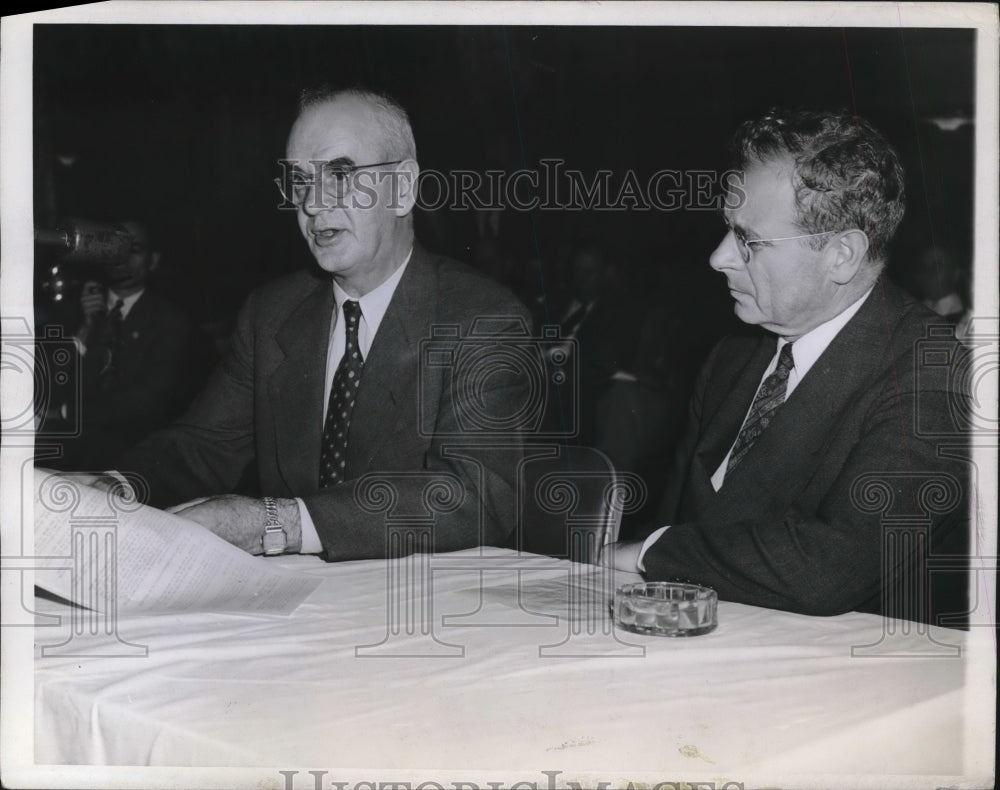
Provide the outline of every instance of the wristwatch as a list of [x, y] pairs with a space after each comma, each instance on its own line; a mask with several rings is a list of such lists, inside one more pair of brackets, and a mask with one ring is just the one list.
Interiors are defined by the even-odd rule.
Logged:
[[262, 500], [266, 510], [267, 519], [261, 541], [263, 554], [267, 556], [280, 554], [284, 552], [287, 546], [287, 535], [284, 528], [278, 517], [277, 502], [273, 497], [264, 497]]

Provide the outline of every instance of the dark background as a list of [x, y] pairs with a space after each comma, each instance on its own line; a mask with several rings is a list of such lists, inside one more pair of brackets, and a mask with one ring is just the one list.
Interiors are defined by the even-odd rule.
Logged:
[[[251, 288], [311, 261], [291, 212], [277, 210], [279, 195], [273, 185], [300, 87], [322, 83], [366, 86], [391, 93], [410, 111], [423, 169], [538, 168], [541, 157], [559, 157], [582, 172], [635, 170], [642, 181], [657, 169], [723, 169], [726, 142], [738, 123], [775, 105], [846, 108], [869, 118], [900, 149], [908, 174], [908, 212], [889, 269], [905, 282], [905, 261], [932, 242], [953, 248], [967, 267], [971, 261], [975, 31], [965, 30], [798, 28], [258, 26], [35, 25], [35, 224], [49, 228], [65, 215], [112, 221], [145, 215], [157, 225], [166, 263], [159, 284], [203, 322], [230, 318]], [[519, 267], [559, 267], [573, 241], [583, 233], [601, 240], [628, 284], [641, 288], [670, 266], [673, 286], [728, 301], [723, 282], [708, 270], [707, 257], [721, 237], [719, 221], [710, 211], [507, 212], [504, 234]], [[472, 210], [426, 212], [418, 218], [418, 234], [427, 247], [469, 260], [477, 222]], [[944, 132], [931, 119], [963, 116], [973, 122]]]

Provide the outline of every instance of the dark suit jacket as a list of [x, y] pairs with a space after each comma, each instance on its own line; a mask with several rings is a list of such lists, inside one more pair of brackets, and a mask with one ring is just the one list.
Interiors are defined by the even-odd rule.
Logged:
[[[883, 583], [896, 584], [916, 559], [911, 552], [885, 554], [893, 568], [883, 569], [883, 528], [893, 517], [933, 526], [934, 550], [961, 553], [967, 532], [965, 493], [967, 471], [963, 462], [937, 450], [956, 403], [947, 371], [918, 368], [919, 343], [936, 317], [882, 278], [857, 313], [822, 354], [739, 465], [727, 475], [721, 490], [714, 492], [710, 479], [731, 446], [776, 346], [774, 336], [763, 332], [725, 338], [712, 352], [699, 377], [692, 400], [689, 427], [678, 448], [658, 522], [673, 525], [647, 552], [643, 563], [652, 579], [688, 579], [715, 588], [722, 599], [810, 614], [834, 614], [852, 610], [881, 612]], [[944, 482], [947, 501], [930, 502], [924, 487], [932, 478]], [[956, 583], [946, 597], [963, 593], [964, 584]], [[962, 602], [948, 600], [950, 612]], [[951, 444], [963, 444], [952, 432]]]
[[120, 346], [115, 350], [115, 384], [111, 387], [102, 386], [101, 371], [107, 364], [111, 350], [101, 332], [90, 342], [82, 361], [81, 416], [82, 436], [72, 452], [80, 455], [75, 460], [78, 468], [107, 468], [126, 450], [177, 415], [191, 395], [188, 374], [192, 367], [192, 347], [196, 325], [189, 316], [153, 290], [146, 289], [123, 320]]
[[465, 338], [476, 319], [501, 315], [505, 330], [529, 329], [526, 310], [507, 291], [468, 267], [415, 248], [368, 354], [351, 419], [345, 482], [321, 491], [317, 486], [324, 405], [324, 380], [330, 323], [335, 304], [330, 278], [309, 272], [296, 273], [253, 293], [240, 313], [231, 351], [183, 418], [145, 443], [121, 463], [122, 470], [140, 472], [149, 482], [152, 504], [161, 506], [233, 490], [247, 464], [255, 457], [262, 494], [280, 497], [302, 497], [314, 522], [329, 560], [386, 557], [386, 514], [362, 508], [356, 498], [357, 479], [371, 472], [384, 473], [398, 500], [392, 515], [423, 512], [424, 478], [407, 473], [431, 470], [456, 475], [466, 489], [460, 508], [436, 518], [434, 548], [443, 552], [485, 543], [502, 544], [515, 526], [515, 468], [522, 454], [520, 442], [507, 439], [456, 450], [455, 445], [477, 444], [464, 438], [459, 412], [475, 399], [473, 414], [505, 416], [516, 412], [526, 398], [525, 379], [502, 370], [471, 382], [455, 375], [455, 363], [440, 355], [429, 365], [420, 343], [431, 337], [433, 326], [455, 326]]

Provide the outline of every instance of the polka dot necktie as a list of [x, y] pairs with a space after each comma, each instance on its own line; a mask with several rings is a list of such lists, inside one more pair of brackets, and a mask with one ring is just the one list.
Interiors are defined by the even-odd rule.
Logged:
[[324, 488], [343, 481], [346, 475], [346, 456], [349, 424], [364, 364], [358, 341], [358, 329], [362, 311], [358, 302], [352, 300], [344, 302], [341, 315], [345, 321], [346, 339], [345, 351], [334, 376], [324, 428], [320, 464], [319, 487]]
[[775, 371], [768, 376], [761, 385], [756, 395], [747, 417], [732, 449], [727, 467], [727, 474], [740, 462], [756, 440], [768, 426], [775, 412], [785, 399], [789, 374], [794, 365], [791, 342], [782, 347]]

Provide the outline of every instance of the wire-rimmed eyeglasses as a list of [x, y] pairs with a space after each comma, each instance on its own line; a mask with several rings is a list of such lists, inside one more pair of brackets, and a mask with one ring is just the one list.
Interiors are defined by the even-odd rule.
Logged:
[[285, 179], [275, 178], [274, 182], [285, 199], [299, 209], [306, 203], [311, 191], [315, 188], [322, 199], [314, 204], [314, 208], [331, 208], [339, 206], [351, 191], [357, 173], [364, 170], [398, 164], [405, 160], [392, 160], [351, 166], [337, 161], [325, 162], [313, 177], [294, 169]]
[[723, 217], [723, 221], [727, 228], [728, 232], [732, 233], [737, 243], [737, 248], [741, 258], [745, 264], [749, 264], [752, 258], [754, 248], [750, 245], [770, 243], [816, 237], [833, 234], [839, 232], [833, 230], [787, 237], [780, 237], [765, 239], [747, 239], [744, 233], [738, 228], [734, 226], [727, 220]]

